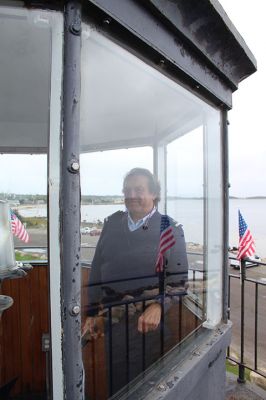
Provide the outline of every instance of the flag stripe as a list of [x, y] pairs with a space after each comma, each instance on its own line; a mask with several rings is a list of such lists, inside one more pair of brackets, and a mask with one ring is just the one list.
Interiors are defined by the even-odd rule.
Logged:
[[169, 218], [166, 214], [161, 217], [160, 238], [158, 249], [158, 255], [156, 263], [156, 272], [163, 272], [164, 262], [164, 255], [168, 249], [169, 250], [175, 243], [175, 239], [173, 234], [173, 230], [170, 224]]
[[161, 240], [160, 248], [162, 248], [170, 242], [168, 241], [171, 241], [174, 237], [172, 233], [171, 235], [170, 235], [162, 241]]
[[28, 243], [29, 239], [29, 237], [28, 233], [25, 228], [25, 227], [15, 214], [12, 211], [11, 213], [11, 230], [14, 236], [18, 237], [18, 238], [26, 243]]
[[238, 211], [239, 217], [239, 246], [238, 250], [237, 259], [241, 260], [241, 259], [247, 257], [245, 256], [250, 256], [254, 255], [255, 251], [255, 243], [252, 235], [245, 221], [240, 212], [241, 211]]
[[175, 240], [172, 240], [167, 246], [166, 245], [162, 251], [163, 254], [168, 250], [175, 244]]

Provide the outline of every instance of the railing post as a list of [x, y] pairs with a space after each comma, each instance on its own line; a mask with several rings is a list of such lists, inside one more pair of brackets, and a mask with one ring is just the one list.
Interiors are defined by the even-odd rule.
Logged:
[[240, 274], [241, 294], [241, 331], [240, 335], [241, 339], [241, 349], [240, 358], [239, 371], [238, 382], [241, 383], [245, 383], [245, 376], [244, 355], [244, 333], [245, 323], [244, 319], [245, 309], [245, 291], [246, 267], [245, 260], [241, 259], [240, 264]]
[[165, 311], [164, 307], [165, 295], [165, 261], [164, 259], [163, 270], [159, 272], [159, 293], [161, 304], [161, 312], [160, 331], [160, 344], [161, 350], [160, 348], [161, 354], [162, 357], [164, 353], [164, 317]]
[[254, 344], [254, 369], [257, 370], [258, 366], [257, 353], [258, 347], [257, 349], [258, 343], [258, 282], [256, 282], [255, 287], [255, 330], [254, 337], [255, 335]]

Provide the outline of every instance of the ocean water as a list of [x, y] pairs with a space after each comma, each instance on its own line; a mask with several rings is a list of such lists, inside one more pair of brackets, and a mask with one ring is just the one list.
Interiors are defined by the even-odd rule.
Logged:
[[[229, 208], [229, 246], [238, 246], [238, 209], [240, 210], [254, 238], [256, 247], [256, 254], [263, 258], [266, 258], [266, 199], [230, 199]], [[183, 225], [187, 242], [191, 242], [203, 244], [203, 201], [191, 199], [182, 200], [170, 200], [168, 203], [168, 214]], [[113, 204], [111, 205], [83, 205], [81, 208], [81, 220], [88, 222], [97, 222], [97, 220], [103, 221], [107, 216], [119, 210], [124, 210], [124, 206], [120, 204]], [[20, 209], [22, 216], [47, 216], [47, 211], [45, 206], [38, 206], [40, 207], [24, 208]]]

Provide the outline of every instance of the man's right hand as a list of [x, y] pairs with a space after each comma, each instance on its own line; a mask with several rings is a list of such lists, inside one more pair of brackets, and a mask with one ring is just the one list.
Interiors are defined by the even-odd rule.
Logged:
[[92, 317], [87, 317], [83, 326], [82, 331], [82, 338], [84, 338], [88, 336], [93, 339], [97, 339], [99, 337], [103, 336], [103, 331], [104, 333], [103, 326], [103, 318], [100, 316], [96, 316]]

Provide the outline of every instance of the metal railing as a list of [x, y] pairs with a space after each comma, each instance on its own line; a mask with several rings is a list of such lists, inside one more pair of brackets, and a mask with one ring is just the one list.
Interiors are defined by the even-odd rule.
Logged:
[[[158, 359], [164, 355], [169, 349], [166, 345], [165, 324], [166, 324], [165, 315], [165, 305], [168, 301], [177, 305], [177, 312], [176, 323], [178, 327], [178, 334], [175, 344], [180, 343], [183, 337], [183, 329], [184, 319], [182, 311], [182, 300], [187, 294], [186, 288], [177, 285], [173, 293], [167, 293], [165, 286], [169, 279], [175, 281], [180, 279], [176, 276], [183, 276], [183, 272], [169, 273], [165, 271], [146, 276], [138, 276], [127, 279], [118, 279], [109, 281], [84, 284], [83, 281], [83, 287], [93, 288], [99, 286], [108, 286], [112, 287], [113, 284], [120, 283], [130, 280], [137, 280], [140, 286], [146, 287], [145, 281], [155, 279], [156, 293], [155, 295], [136, 294], [130, 298], [116, 298], [108, 300], [104, 305], [104, 313], [101, 315], [104, 319], [105, 333], [106, 366], [108, 371], [108, 380], [109, 396], [112, 396], [116, 391], [117, 381], [113, 371], [118, 369], [113, 366], [117, 361], [114, 352], [117, 331], [114, 319], [113, 311], [118, 308], [123, 308], [123, 319], [117, 323], [123, 326], [123, 335], [120, 335], [123, 342], [125, 351], [124, 355], [125, 361], [123, 367], [125, 371], [125, 384], [129, 384], [135, 376], [131, 366], [131, 358], [132, 354], [131, 347], [131, 333], [130, 329], [132, 329], [130, 308], [138, 305], [138, 313], [136, 313], [136, 317], [140, 316], [145, 310], [151, 302], [155, 302], [160, 303], [162, 307], [160, 324], [158, 328], [157, 342], [158, 346], [156, 350], [156, 355], [158, 352]], [[149, 341], [146, 334], [140, 334], [141, 338], [141, 344], [138, 355], [140, 368], [139, 373], [145, 371], [150, 366], [149, 349]], [[48, 249], [46, 247], [38, 246], [28, 246], [29, 262], [33, 265], [45, 264], [49, 260], [34, 260], [30, 261], [30, 249], [33, 253], [40, 248], [43, 251]], [[82, 268], [91, 268], [91, 262], [81, 262]], [[96, 246], [84, 245], [83, 248], [94, 250]], [[196, 268], [193, 272], [193, 280], [197, 281]], [[28, 250], [25, 246], [15, 247], [19, 250]], [[83, 347], [87, 343], [83, 341]]]
[[[258, 327], [259, 319], [259, 306], [260, 302], [265, 301], [262, 295], [260, 298], [260, 287], [266, 286], [266, 280], [263, 281], [247, 277], [246, 272], [247, 266], [266, 266], [266, 263], [261, 262], [256, 260], [256, 261], [246, 258], [239, 263], [240, 271], [239, 275], [229, 273], [229, 287], [228, 294], [229, 292], [228, 305], [228, 317], [230, 318], [233, 307], [231, 303], [232, 301], [232, 280], [239, 280], [239, 284], [240, 288], [239, 292], [240, 300], [240, 352], [239, 357], [231, 355], [231, 347], [228, 348], [227, 354], [227, 358], [238, 365], [238, 382], [243, 384], [246, 380], [245, 375], [246, 370], [253, 371], [266, 378], [266, 373], [259, 369], [259, 362], [262, 358], [259, 360], [260, 355], [258, 351], [258, 339], [259, 331]], [[253, 330], [254, 334], [253, 353], [253, 360], [245, 358], [246, 350], [245, 333], [247, 313], [246, 305], [247, 295], [251, 294], [246, 292], [246, 287], [247, 283], [251, 284], [254, 288], [254, 323]], [[229, 259], [236, 260], [233, 256]], [[249, 305], [251, 300], [249, 295]]]
[[[103, 302], [103, 312], [97, 315], [103, 316], [105, 321], [104, 325], [106, 331], [105, 335], [107, 357], [108, 373], [108, 380], [109, 396], [112, 396], [116, 391], [117, 381], [113, 377], [115, 360], [116, 366], [116, 373], [118, 369], [121, 376], [125, 371], [124, 381], [120, 388], [126, 384], [127, 385], [137, 376], [135, 370], [131, 371], [131, 364], [130, 339], [130, 329], [132, 329], [130, 322], [132, 318], [132, 312], [130, 312], [130, 307], [134, 306], [137, 318], [140, 316], [151, 303], [156, 302], [161, 305], [161, 318], [158, 333], [160, 346], [159, 347], [158, 358], [162, 357], [165, 353], [165, 303], [167, 298], [171, 301], [179, 304], [179, 317], [178, 326], [181, 326], [182, 321], [182, 299], [187, 293], [185, 287], [181, 291], [179, 286], [176, 293], [166, 293], [165, 286], [166, 273], [161, 271], [158, 275], [151, 275], [158, 278], [157, 293], [152, 295], [138, 294], [130, 296], [130, 291], [124, 296], [110, 296], [107, 300]], [[149, 351], [147, 351], [146, 344], [147, 339], [145, 333], [141, 333], [141, 344], [140, 348], [137, 352], [140, 367], [137, 374], [144, 372], [151, 364], [146, 360], [149, 355]], [[114, 360], [114, 344], [115, 342], [117, 346], [117, 341], [114, 336], [114, 332], [115, 327], [119, 328], [115, 333], [121, 339], [119, 345], [123, 350], [118, 353], [123, 353], [123, 360], [118, 361], [123, 364], [117, 369], [117, 348]], [[120, 282], [126, 282], [136, 278], [120, 279], [112, 281], [95, 283], [89, 283], [88, 287], [100, 286]], [[114, 313], [118, 308], [122, 313], [116, 322], [115, 320]], [[92, 310], [94, 315], [95, 309], [92, 304], [88, 310]], [[148, 279], [152, 276], [144, 276], [140, 279]], [[137, 351], [134, 342], [134, 353]], [[180, 275], [177, 273], [171, 273], [170, 275]], [[83, 342], [84, 347], [87, 342]], [[133, 357], [136, 358], [136, 353]]]
[[[266, 373], [260, 370], [259, 365], [261, 360], [258, 348], [259, 322], [259, 307], [261, 302], [264, 301], [262, 295], [260, 298], [260, 288], [266, 286], [266, 279], [263, 281], [247, 277], [246, 271], [248, 267], [262, 266], [266, 267], [266, 263], [252, 259], [243, 259], [240, 264], [240, 274], [235, 274], [229, 273], [228, 308], [228, 317], [231, 318], [231, 310], [233, 310], [234, 306], [231, 302], [232, 294], [232, 284], [233, 280], [239, 280], [240, 322], [240, 332], [239, 336], [240, 342], [240, 352], [239, 356], [233, 355], [232, 357], [231, 347], [228, 347], [227, 358], [238, 365], [238, 382], [245, 382], [245, 373], [246, 369], [255, 372], [264, 377], [266, 377]], [[246, 350], [245, 335], [246, 319], [247, 317], [245, 308], [247, 295], [246, 288], [247, 283], [254, 286], [254, 297], [253, 301], [254, 309], [254, 320], [253, 331], [254, 335], [253, 352], [253, 359], [246, 359]], [[195, 267], [189, 268], [192, 274], [192, 284], [196, 282], [197, 280], [196, 274], [202, 274], [202, 278], [203, 282], [207, 278], [204, 276], [206, 271], [199, 269]], [[122, 303], [124, 304], [127, 315], [130, 302], [135, 303], [143, 300], [143, 309], [145, 309], [145, 301], [142, 299], [135, 299]], [[107, 315], [109, 319], [108, 325], [111, 326], [113, 322], [110, 320], [112, 304], [108, 309]], [[93, 250], [96, 246], [84, 245], [81, 247]], [[194, 253], [188, 252], [188, 255], [198, 256], [202, 257], [202, 253]], [[90, 266], [90, 262], [86, 263], [82, 263], [82, 265], [88, 267]], [[30, 246], [31, 249], [40, 248], [40, 246]], [[229, 257], [230, 260], [236, 261], [236, 257]], [[142, 342], [145, 349], [145, 337]], [[25, 246], [17, 247], [17, 249], [21, 249]], [[38, 263], [40, 262], [34, 261], [32, 263]]]

